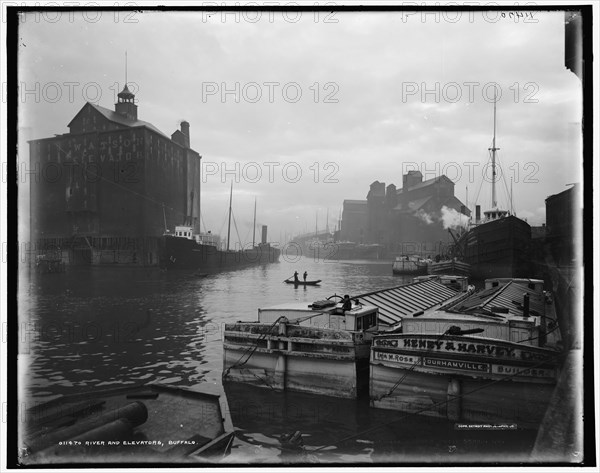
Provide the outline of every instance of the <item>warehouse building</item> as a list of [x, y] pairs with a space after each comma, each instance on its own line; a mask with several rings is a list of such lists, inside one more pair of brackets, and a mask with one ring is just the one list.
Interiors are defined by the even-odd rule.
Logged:
[[31, 183], [31, 236], [39, 252], [59, 251], [67, 264], [90, 264], [119, 263], [145, 265], [158, 265], [160, 238], [164, 232], [184, 222], [189, 222], [199, 232], [200, 186], [200, 155], [190, 148], [190, 124], [184, 121], [179, 129], [169, 137], [149, 123], [138, 119], [138, 107], [133, 93], [125, 85], [113, 110], [87, 102], [68, 124], [69, 133], [30, 141], [30, 165], [37, 173], [38, 179]]

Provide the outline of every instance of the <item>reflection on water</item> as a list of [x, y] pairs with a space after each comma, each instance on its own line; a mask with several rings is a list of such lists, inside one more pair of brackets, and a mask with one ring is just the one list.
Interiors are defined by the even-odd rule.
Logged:
[[[221, 386], [222, 354], [222, 330], [224, 324], [242, 320], [256, 320], [257, 308], [291, 301], [312, 302], [335, 294], [357, 294], [405, 283], [411, 279], [391, 275], [391, 262], [323, 262], [304, 258], [295, 263], [285, 262], [207, 275], [191, 271], [163, 272], [157, 269], [100, 267], [70, 269], [65, 273], [38, 275], [22, 273], [19, 285], [20, 371], [25, 401], [41, 401], [53, 396], [112, 386], [154, 381], [190, 386], [203, 381]], [[431, 419], [404, 418], [398, 413], [370, 408], [367, 403], [292, 393], [281, 393], [244, 386], [227, 386], [226, 391], [234, 424], [240, 431], [228, 462], [240, 463], [255, 462], [271, 463], [319, 460], [323, 462], [456, 461], [457, 454], [518, 451], [509, 437], [498, 439], [484, 437], [459, 439], [451, 424]], [[301, 431], [305, 450], [300, 457], [295, 452], [281, 451], [280, 436]], [[282, 283], [297, 270], [301, 274], [307, 270], [309, 279], [323, 279], [320, 287], [296, 287]], [[520, 439], [522, 449], [531, 443], [528, 439]]]
[[[264, 463], [282, 462], [301, 463], [433, 463], [447, 464], [453, 462], [526, 462], [536, 436], [534, 431], [478, 431], [456, 430], [453, 423], [445, 420], [371, 408], [368, 401], [358, 401], [291, 392], [284, 393], [236, 383], [227, 382], [224, 386], [233, 422], [237, 429], [237, 440], [226, 462], [235, 463], [259, 462]], [[282, 450], [281, 437], [297, 431], [302, 434], [303, 451]]]

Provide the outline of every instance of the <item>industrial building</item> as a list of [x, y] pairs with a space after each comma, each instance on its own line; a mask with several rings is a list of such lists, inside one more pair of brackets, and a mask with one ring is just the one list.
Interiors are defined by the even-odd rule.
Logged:
[[371, 184], [366, 200], [344, 200], [342, 218], [338, 241], [350, 241], [358, 243], [383, 245], [388, 254], [418, 253], [427, 256], [441, 252], [451, 239], [447, 229], [461, 224], [461, 214], [466, 222], [471, 213], [466, 207], [454, 194], [454, 182], [444, 175], [424, 181], [421, 171], [408, 171], [403, 177], [403, 186], [398, 190], [394, 184], [386, 185], [382, 182], [376, 181]]
[[180, 128], [169, 137], [149, 123], [138, 119], [138, 107], [133, 93], [125, 85], [113, 110], [87, 102], [68, 124], [69, 133], [30, 141], [30, 165], [37, 173], [38, 177], [31, 185], [31, 238], [40, 252], [58, 251], [68, 264], [94, 264], [113, 263], [147, 265], [158, 265], [160, 239], [165, 231], [187, 220], [199, 232], [200, 190], [200, 155], [190, 148], [190, 124], [183, 121]]

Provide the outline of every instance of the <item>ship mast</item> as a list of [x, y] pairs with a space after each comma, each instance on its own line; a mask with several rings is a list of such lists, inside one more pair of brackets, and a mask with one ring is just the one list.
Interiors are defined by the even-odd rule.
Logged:
[[496, 147], [496, 94], [495, 92], [494, 101], [494, 107], [493, 130], [493, 138], [492, 147], [488, 149], [492, 154], [492, 209], [497, 209], [496, 186], [496, 151], [500, 149]]
[[232, 192], [233, 182], [232, 180], [230, 191], [229, 211], [228, 229], [227, 244], [227, 251], [229, 251], [230, 243], [230, 227], [231, 223], [232, 203]]
[[256, 221], [256, 196], [255, 198], [254, 212], [253, 231], [253, 241], [252, 246], [254, 249], [255, 245], [255, 239]]
[[513, 216], [514, 215], [513, 202], [513, 181], [511, 177], [510, 199], [510, 212]]
[[200, 158], [198, 162], [199, 166], [199, 186], [198, 199], [199, 203], [198, 208], [198, 233], [201, 234], [202, 232], [201, 204], [202, 202], [201, 198], [202, 192], [202, 166], [201, 164], [202, 156], [198, 157]]

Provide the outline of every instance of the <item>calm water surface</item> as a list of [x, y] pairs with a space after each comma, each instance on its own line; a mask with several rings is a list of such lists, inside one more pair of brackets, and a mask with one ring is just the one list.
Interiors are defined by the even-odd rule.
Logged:
[[[295, 264], [282, 259], [280, 263], [200, 276], [194, 271], [163, 272], [157, 269], [103, 267], [68, 269], [67, 273], [42, 275], [23, 274], [20, 280], [19, 309], [20, 335], [19, 365], [22, 390], [21, 399], [35, 403], [56, 395], [154, 381], [186, 386], [207, 382], [220, 386], [226, 393], [237, 436], [232, 452], [226, 461], [236, 463], [320, 462], [352, 463], [397, 462], [450, 462], [525, 461], [534, 436], [533, 432], [473, 432], [455, 431], [453, 423], [370, 408], [367, 402], [275, 391], [221, 382], [222, 362], [222, 331], [224, 324], [242, 320], [257, 320], [257, 308], [293, 301], [310, 303], [337, 293], [354, 295], [410, 282], [410, 278], [392, 276], [391, 262], [326, 262], [303, 258]], [[280, 450], [279, 435], [301, 430], [307, 450], [321, 449], [307, 456], [291, 457]], [[295, 288], [282, 282], [296, 270], [301, 274], [308, 270], [308, 279], [323, 279], [320, 287]]]

